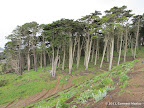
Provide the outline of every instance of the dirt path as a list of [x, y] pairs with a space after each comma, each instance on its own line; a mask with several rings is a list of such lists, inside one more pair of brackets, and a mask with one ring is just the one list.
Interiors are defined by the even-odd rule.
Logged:
[[95, 104], [90, 107], [91, 108], [144, 108], [144, 60], [142, 60], [138, 62], [134, 65], [133, 69], [135, 69], [127, 74], [130, 78], [128, 82], [129, 82], [129, 87], [128, 85], [125, 89], [124, 88], [122, 93], [120, 93], [121, 88], [120, 90], [118, 87], [114, 90], [108, 93], [108, 95], [111, 95], [104, 98], [104, 99]]
[[59, 86], [60, 81], [61, 77], [59, 77], [57, 78], [57, 82], [55, 86], [55, 87], [47, 91], [48, 90], [44, 89], [40, 92], [28, 97], [24, 99], [21, 99], [15, 100], [8, 104], [7, 106], [1, 108], [16, 108], [23, 107], [27, 105], [31, 104], [45, 98], [47, 98], [53, 95], [54, 95], [60, 91], [64, 90], [72, 86], [73, 86], [72, 81], [75, 77], [71, 77], [68, 82], [68, 83], [62, 86]]
[[55, 87], [47, 91], [48, 90], [44, 89], [40, 92], [28, 97], [24, 99], [15, 100], [7, 105], [8, 106], [2, 108], [17, 108], [25, 106], [33, 103], [42, 99], [47, 96], [49, 96], [56, 93], [58, 88], [58, 86], [60, 82], [61, 77], [59, 77], [57, 78], [57, 82], [55, 86]]

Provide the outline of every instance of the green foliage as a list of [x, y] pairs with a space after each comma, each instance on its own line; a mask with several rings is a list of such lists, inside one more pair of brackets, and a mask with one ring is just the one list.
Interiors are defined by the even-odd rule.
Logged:
[[80, 97], [78, 97], [78, 100], [83, 103], [86, 103], [89, 98], [94, 98], [96, 102], [97, 102], [102, 99], [104, 98], [102, 97], [105, 97], [108, 91], [113, 90], [116, 88], [112, 87], [111, 88], [107, 86], [107, 87], [104, 88], [99, 90], [94, 90], [90, 89], [89, 91], [89, 89], [80, 94]]
[[75, 105], [73, 105], [72, 108], [77, 108], [77, 106]]
[[121, 75], [119, 79], [119, 83], [121, 83], [129, 79], [129, 78], [126, 74], [122, 74], [124, 75]]
[[104, 85], [108, 85], [111, 84], [112, 80], [111, 78], [107, 78], [103, 80]]
[[92, 93], [95, 91], [91, 90], [86, 90], [88, 91], [83, 91], [85, 92], [81, 93], [79, 98], [78, 99], [83, 103], [88, 102], [85, 100], [89, 100], [88, 99], [93, 97]]
[[0, 87], [5, 86], [8, 82], [8, 80], [0, 80]]
[[98, 102], [100, 100], [104, 98], [102, 97], [105, 97], [107, 93], [107, 91], [105, 90], [101, 91], [99, 90], [97, 95], [94, 95], [93, 93], [93, 97], [95, 100], [95, 102]]
[[125, 81], [121, 86], [120, 84], [120, 88], [124, 88], [123, 89], [127, 86], [129, 85], [128, 81]]
[[68, 104], [67, 104], [60, 100], [59, 102], [59, 99], [56, 105], [56, 108], [68, 108]]
[[[44, 69], [38, 68], [38, 72], [34, 72], [33, 70], [29, 70], [31, 71], [27, 73], [24, 73], [22, 76], [10, 73], [8, 74], [0, 75], [1, 83], [1, 87], [2, 85], [0, 92], [0, 104], [2, 104], [10, 102], [14, 100], [14, 99], [18, 99], [19, 97], [24, 98], [28, 96], [32, 95], [39, 92], [43, 90], [44, 88], [48, 90], [48, 89], [53, 88], [56, 83], [56, 81], [52, 81], [50, 82], [49, 83], [48, 78], [50, 75], [49, 76], [47, 72], [41, 71]], [[47, 82], [46, 80], [47, 78]]]
[[65, 78], [61, 78], [63, 79], [60, 79], [60, 85], [67, 84], [68, 82]]

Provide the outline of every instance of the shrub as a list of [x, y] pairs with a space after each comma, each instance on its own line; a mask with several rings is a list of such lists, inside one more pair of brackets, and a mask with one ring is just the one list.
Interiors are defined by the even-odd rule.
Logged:
[[0, 87], [5, 86], [8, 82], [8, 80], [0, 80]]
[[107, 78], [103, 80], [104, 85], [109, 85], [112, 81], [112, 79], [111, 78]]
[[68, 104], [58, 100], [57, 105], [56, 103], [56, 108], [68, 108]]
[[124, 75], [120, 76], [119, 80], [119, 84], [129, 79], [129, 78], [126, 74], [122, 74]]

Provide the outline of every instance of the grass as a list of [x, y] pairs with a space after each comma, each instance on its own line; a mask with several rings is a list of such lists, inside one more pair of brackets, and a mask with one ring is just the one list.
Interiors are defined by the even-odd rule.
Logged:
[[[97, 90], [101, 90], [107, 86], [114, 83], [112, 79], [118, 76], [119, 78], [119, 85], [122, 89], [129, 85], [127, 81], [130, 78], [126, 75], [130, 70], [130, 69], [137, 60], [123, 63], [118, 66], [116, 66], [117, 62], [117, 57], [118, 53], [114, 52], [114, 57], [113, 66], [112, 70], [108, 71], [106, 71], [108, 66], [108, 63], [104, 63], [103, 66], [103, 71], [101, 68], [98, 72], [98, 68], [99, 66], [101, 61], [101, 57], [98, 59], [97, 66], [94, 66], [94, 64], [90, 62], [89, 65], [89, 73], [87, 74], [82, 72], [85, 72], [85, 69], [83, 65], [83, 59], [81, 59], [79, 67], [79, 69], [76, 69], [76, 64], [73, 64], [72, 75], [68, 75], [68, 68], [67, 68], [63, 71], [59, 68], [57, 71], [57, 76], [61, 76], [60, 83], [59, 87], [60, 86], [64, 84], [66, 84], [69, 82], [65, 79], [70, 79], [71, 77], [75, 77], [72, 83], [75, 87], [77, 84], [77, 88], [71, 88], [67, 91], [61, 91], [56, 95], [60, 95], [56, 98], [50, 97], [48, 102], [44, 99], [40, 101], [27, 106], [27, 107], [30, 106], [34, 105], [35, 108], [42, 107], [54, 106], [54, 105], [58, 104], [58, 102], [62, 104], [68, 99], [73, 96], [77, 94], [81, 95], [82, 91], [90, 90], [94, 91]], [[52, 68], [48, 67], [47, 67], [45, 72], [43, 68], [38, 68], [38, 72], [34, 72], [33, 70], [30, 70], [30, 72], [25, 71], [23, 75], [22, 76], [11, 73], [2, 75], [0, 75], [0, 84], [2, 81], [2, 85], [4, 82], [4, 85], [0, 87], [0, 105], [1, 105], [12, 102], [13, 100], [21, 98], [25, 98], [41, 91], [45, 88], [46, 90], [50, 89], [54, 87], [57, 81], [58, 80], [50, 80], [51, 75], [49, 70]], [[78, 101], [79, 96], [78, 96], [74, 99], [74, 103]], [[143, 52], [142, 51], [138, 53], [138, 56], [142, 56]], [[131, 56], [131, 53], [127, 52], [128, 56]], [[140, 50], [144, 50], [143, 46]], [[125, 51], [122, 51], [122, 56], [124, 52]], [[94, 73], [90, 73], [91, 70]], [[62, 107], [67, 106], [66, 104]], [[71, 103], [67, 105], [70, 106]], [[86, 75], [81, 75], [81, 74], [85, 74]], [[123, 60], [123, 58], [120, 59]], [[75, 107], [75, 105], [72, 106]], [[105, 60], [106, 62], [106, 57]]]
[[[6, 80], [8, 82], [5, 86], [1, 87], [0, 88], [0, 105], [10, 102], [21, 97], [21, 98], [25, 98], [26, 97], [34, 94], [40, 92], [44, 88], [48, 90], [48, 89], [53, 88], [56, 83], [56, 81], [52, 81], [48, 80], [50, 75], [51, 74], [47, 74], [49, 73], [43, 71], [43, 69], [39, 68], [38, 67], [38, 72], [34, 72], [33, 70], [30, 70], [30, 72], [24, 73], [22, 76], [10, 73], [8, 74], [1, 75], [0, 78], [2, 80]], [[47, 78], [47, 82], [46, 80]]]
[[[137, 60], [129, 62], [127, 62], [115, 67], [110, 71], [105, 72], [101, 73], [100, 73], [91, 79], [90, 78], [87, 80], [84, 78], [87, 76], [77, 76], [77, 79], [73, 80], [73, 83], [78, 86], [75, 88], [71, 88], [70, 87], [69, 92], [62, 91], [57, 94], [61, 95], [56, 98], [52, 98], [52, 96], [48, 102], [45, 101], [41, 102], [41, 101], [28, 106], [27, 107], [34, 105], [34, 108], [43, 107], [51, 107], [56, 105], [60, 107], [61, 108], [63, 108], [59, 106], [67, 105], [65, 106], [72, 107], [76, 107], [76, 105], [74, 103], [80, 104], [78, 103], [84, 104], [88, 102], [86, 101], [90, 98], [93, 98], [95, 101], [96, 102], [101, 99], [106, 95], [106, 94], [107, 93], [102, 91], [106, 91], [105, 88], [109, 86], [106, 86], [114, 82], [112, 82], [112, 78], [116, 77], [117, 76], [121, 76], [120, 79], [121, 84], [122, 88], [120, 94], [118, 95], [120, 95], [124, 92], [123, 89], [124, 88], [128, 85], [127, 81], [128, 79], [126, 75], [122, 75], [125, 74], [126, 74]], [[72, 103], [66, 104], [65, 103], [65, 101], [71, 97], [79, 94], [79, 96], [75, 97], [75, 98]], [[106, 89], [109, 90], [114, 90], [112, 89]], [[100, 90], [101, 92], [97, 92]], [[78, 83], [80, 84], [77, 84]]]

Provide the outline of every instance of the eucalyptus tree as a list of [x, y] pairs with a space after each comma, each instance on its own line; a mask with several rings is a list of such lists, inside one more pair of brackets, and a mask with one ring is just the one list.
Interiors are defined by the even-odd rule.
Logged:
[[69, 37], [69, 74], [71, 74], [72, 70], [72, 68], [74, 60], [76, 50], [76, 46], [78, 43], [77, 58], [77, 69], [79, 66], [80, 56], [81, 52], [80, 43], [80, 39], [81, 31], [83, 31], [82, 28], [83, 30], [83, 25], [81, 24], [77, 21], [69, 20], [65, 20], [65, 32]]
[[83, 35], [85, 39], [85, 43], [84, 47], [85, 55], [84, 62], [85, 70], [89, 69], [88, 68], [88, 66], [90, 58], [92, 43], [92, 34], [91, 30], [92, 26], [91, 27], [92, 21], [91, 17], [93, 17], [91, 15], [88, 15], [84, 16], [84, 17], [80, 19], [80, 21], [85, 23], [85, 27], [84, 31], [85, 33]]
[[77, 34], [77, 70], [79, 67], [81, 55], [81, 52], [83, 48], [84, 42], [85, 41], [83, 37], [84, 30], [85, 26], [85, 24], [78, 21], [77, 24], [79, 25], [76, 26]]
[[[52, 58], [51, 63], [52, 67], [51, 74], [52, 72], [52, 77], [55, 77], [56, 69], [58, 60], [59, 52], [60, 47], [59, 46], [58, 42], [59, 42], [57, 38], [58, 38], [58, 37], [56, 26], [58, 25], [55, 25], [59, 22], [53, 22], [52, 24], [48, 24], [44, 26], [44, 32], [43, 33], [47, 40], [48, 41], [50, 42], [49, 50], [50, 48], [52, 52], [51, 57], [52, 55], [51, 60]], [[55, 55], [55, 51], [56, 49], [57, 53]]]
[[40, 62], [42, 68], [43, 64], [45, 69], [46, 68], [47, 58], [46, 56], [47, 52], [46, 54], [47, 48], [46, 46], [50, 44], [48, 43], [50, 42], [46, 41], [46, 38], [44, 34], [43, 35], [43, 30], [45, 25], [43, 24], [42, 23], [39, 27], [39, 34], [40, 34], [38, 38], [39, 45], [40, 49], [39, 47], [40, 51], [40, 60], [41, 64]]
[[[106, 15], [104, 17], [103, 15], [103, 20], [107, 23], [103, 26], [108, 30], [106, 30], [110, 37], [109, 38], [109, 43], [108, 47], [110, 44], [110, 49], [108, 50], [107, 51], [111, 50], [110, 51], [110, 57], [109, 66], [109, 70], [111, 70], [113, 58], [114, 47], [115, 49], [116, 44], [114, 42], [116, 41], [113, 41], [117, 38], [118, 40], [120, 36], [121, 38], [121, 35], [118, 35], [116, 38], [117, 33], [115, 33], [117, 27], [123, 27], [125, 23], [126, 26], [127, 24], [126, 28], [125, 41], [125, 45], [124, 60], [125, 62], [126, 53], [127, 49], [128, 31], [128, 25], [127, 23], [129, 19], [132, 15], [131, 13], [130, 15], [131, 10], [126, 10], [127, 7], [125, 6], [121, 6], [123, 7], [114, 7], [109, 10], [107, 10], [105, 11]], [[119, 41], [117, 41], [117, 46], [119, 45]], [[120, 34], [122, 34], [121, 32]], [[103, 54], [105, 54], [104, 52]]]
[[[124, 15], [126, 19], [125, 22], [125, 31], [124, 40], [125, 44], [124, 49], [124, 63], [126, 60], [127, 48], [127, 44], [129, 31], [129, 22], [130, 18], [134, 15], [130, 13], [133, 11], [131, 10], [125, 10], [123, 15], [123, 17]], [[125, 9], [127, 8], [125, 5]]]
[[[136, 34], [135, 38], [135, 42], [134, 55], [134, 60], [136, 58], [136, 54], [138, 50], [138, 43], [139, 37], [140, 25], [142, 17], [142, 15], [137, 15], [133, 17], [133, 26], [137, 26], [136, 27], [135, 35]], [[135, 27], [134, 27], [134, 28], [135, 28]]]
[[140, 39], [141, 41], [140, 45], [144, 46], [144, 31], [143, 33], [144, 29], [144, 15], [143, 13], [141, 20], [140, 35]]
[[100, 16], [101, 15], [102, 15], [100, 11], [96, 11], [93, 13], [91, 13], [92, 25], [92, 31], [91, 29], [93, 39], [94, 39], [92, 50], [91, 62], [92, 62], [94, 57], [94, 52], [95, 54], [95, 64], [94, 62], [95, 66], [97, 62], [97, 58], [99, 51], [99, 39], [101, 35], [102, 37], [101, 33], [102, 34], [101, 32], [102, 28], [102, 22]]
[[29, 72], [30, 67], [30, 49], [32, 49], [33, 54], [34, 66], [34, 70], [37, 71], [37, 60], [36, 53], [37, 41], [39, 30], [39, 24], [36, 22], [32, 22], [28, 23], [25, 23], [23, 26], [22, 24], [23, 34], [25, 37], [25, 43], [27, 43], [27, 45], [26, 45], [28, 48], [28, 53], [27, 60], [28, 64], [27, 62], [28, 67], [27, 65], [28, 69]]
[[[103, 38], [104, 44], [103, 54], [100, 66], [101, 69], [102, 67], [102, 66], [106, 50], [107, 48], [107, 53], [110, 53], [110, 58], [109, 71], [111, 69], [113, 57], [114, 43], [114, 25], [113, 21], [114, 23], [113, 19], [115, 15], [111, 14], [110, 11], [106, 11], [107, 14], [104, 16], [103, 16], [102, 20], [103, 26], [102, 24], [102, 29], [104, 36], [104, 40]], [[107, 47], [108, 46], [110, 46], [108, 50]], [[109, 42], [109, 45], [108, 44]], [[108, 52], [109, 51], [111, 52]]]
[[17, 72], [15, 73], [22, 75], [22, 63], [21, 58], [22, 58], [21, 54], [22, 46], [22, 30], [21, 26], [16, 26], [18, 27], [14, 30], [13, 31], [11, 35], [7, 36], [7, 39], [10, 39], [11, 42], [8, 42], [5, 47], [6, 48], [6, 52], [10, 54], [9, 57], [9, 62], [12, 68], [13, 69]]
[[68, 34], [66, 33], [69, 33], [68, 25], [65, 25], [68, 23], [66, 19], [63, 19], [56, 21], [51, 24], [48, 24], [44, 26], [44, 31], [43, 33], [48, 42], [50, 43], [49, 48], [49, 50], [50, 48], [52, 53], [51, 54], [52, 58], [51, 56], [52, 72], [51, 70], [52, 74], [52, 77], [55, 77], [56, 70], [58, 61], [60, 57], [60, 49], [63, 49], [64, 54], [63, 57], [63, 66], [62, 66], [63, 68], [61, 69], [64, 69], [65, 60], [66, 46], [68, 44], [66, 44], [68, 40]]

